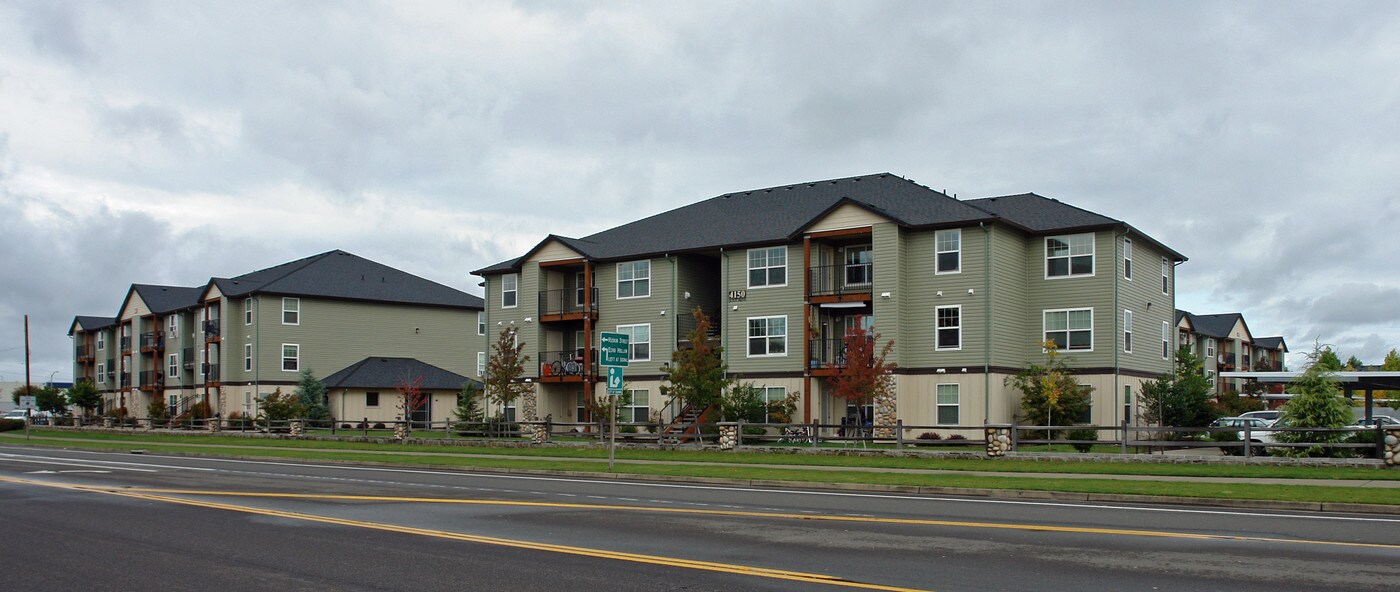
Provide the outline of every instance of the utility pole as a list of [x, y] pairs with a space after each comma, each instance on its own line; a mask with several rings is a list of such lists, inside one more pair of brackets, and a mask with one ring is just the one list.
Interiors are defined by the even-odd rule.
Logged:
[[30, 352], [29, 329], [29, 321], [27, 313], [24, 317], [25, 347], [25, 369], [26, 381], [25, 379], [26, 394], [32, 394], [31, 390], [30, 373]]

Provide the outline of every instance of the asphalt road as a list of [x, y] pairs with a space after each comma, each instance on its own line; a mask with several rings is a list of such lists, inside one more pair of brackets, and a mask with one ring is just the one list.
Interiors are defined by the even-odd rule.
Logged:
[[1400, 590], [1400, 520], [1394, 517], [1030, 501], [750, 488], [479, 473], [108, 453], [0, 446], [0, 514], [7, 530], [0, 538], [0, 563], [7, 589], [22, 590], [578, 590], [1242, 590]]

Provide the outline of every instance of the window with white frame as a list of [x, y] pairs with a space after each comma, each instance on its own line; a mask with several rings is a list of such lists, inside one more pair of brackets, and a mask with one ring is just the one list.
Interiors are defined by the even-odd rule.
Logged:
[[484, 311], [478, 311], [476, 316], [477, 322], [477, 336], [483, 336], [486, 334], [486, 320]]
[[780, 421], [791, 421], [791, 418], [776, 417], [773, 412], [777, 404], [781, 404], [787, 398], [786, 387], [768, 387], [759, 387], [764, 405], [762, 420], [765, 423], [777, 423]]
[[502, 308], [513, 308], [517, 306], [517, 299], [519, 276], [518, 274], [505, 274], [501, 276], [502, 291], [501, 304]]
[[773, 316], [771, 317], [762, 317], [748, 318], [748, 357], [767, 356], [786, 356], [786, 336], [787, 316]]
[[299, 298], [284, 298], [282, 300], [282, 324], [287, 325], [299, 325], [300, 318], [299, 314], [300, 308]]
[[754, 288], [780, 286], [785, 286], [787, 282], [786, 265], [787, 248], [783, 246], [766, 248], [748, 249], [748, 288]]
[[96, 347], [99, 352], [105, 350], [105, 332], [98, 332], [96, 340]]
[[506, 422], [516, 422], [516, 399], [512, 399], [511, 401], [503, 405], [502, 410]]
[[1167, 321], [1163, 321], [1162, 326], [1162, 359], [1169, 359], [1170, 349], [1170, 326]]
[[174, 340], [179, 338], [179, 324], [178, 322], [179, 318], [178, 314], [169, 317], [167, 321], [167, 330], [169, 339]]
[[961, 229], [948, 229], [935, 232], [936, 257], [935, 274], [960, 273], [961, 249]]
[[486, 368], [487, 358], [486, 352], [477, 352], [476, 367], [476, 376], [480, 377], [484, 376]]
[[649, 296], [650, 260], [617, 263], [617, 298], [636, 298]]
[[617, 332], [629, 335], [629, 361], [650, 361], [651, 324], [637, 324], [635, 325], [617, 325]]
[[244, 371], [252, 371], [252, 348], [253, 350], [252, 344], [245, 344], [244, 349]]
[[1132, 268], [1133, 246], [1132, 240], [1125, 238], [1123, 242], [1123, 255], [1124, 261], [1123, 265], [1124, 273], [1124, 278], [1128, 280], [1132, 280]]
[[1132, 353], [1132, 311], [1128, 310], [1124, 310], [1123, 317], [1123, 347], [1125, 353]]
[[1057, 350], [1062, 351], [1093, 351], [1093, 319], [1092, 308], [1079, 309], [1047, 310], [1043, 312], [1043, 323], [1045, 340], [1054, 342]]
[[168, 372], [167, 377], [175, 377], [179, 376], [179, 359], [178, 354], [173, 353], [168, 355]]
[[870, 285], [872, 281], [872, 253], [870, 245], [856, 245], [843, 248], [845, 261], [844, 268], [844, 284], [850, 286]]
[[936, 307], [936, 350], [961, 350], [961, 305], [952, 305]]
[[299, 370], [299, 344], [282, 344], [282, 370], [295, 372]]
[[1206, 357], [1210, 358], [1214, 358], [1216, 354], [1216, 342], [1215, 338], [1207, 338], [1206, 345]]
[[958, 384], [937, 384], [936, 389], [936, 420], [938, 425], [957, 425], [960, 420], [959, 414], [960, 406], [960, 388]]
[[106, 367], [105, 363], [99, 362], [96, 366], [97, 378], [96, 382], [101, 383], [105, 383], [106, 379]]
[[1161, 258], [1161, 288], [1163, 294], [1169, 294], [1170, 262], [1165, 258]]
[[253, 325], [253, 298], [244, 298], [244, 307], [245, 325]]
[[1092, 276], [1094, 272], [1094, 235], [1090, 233], [1071, 235], [1053, 236], [1045, 238], [1046, 258], [1046, 278]]
[[628, 399], [627, 405], [621, 407], [621, 416], [619, 419], [624, 422], [639, 423], [644, 423], [649, 421], [650, 408], [649, 405], [649, 392], [645, 389], [629, 389], [625, 391]]

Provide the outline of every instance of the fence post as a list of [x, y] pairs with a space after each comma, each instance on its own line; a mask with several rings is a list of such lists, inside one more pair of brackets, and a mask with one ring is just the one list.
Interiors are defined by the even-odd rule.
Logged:
[[1013, 422], [1009, 427], [1010, 435], [1010, 439], [1011, 451], [1018, 451], [1019, 447], [1019, 426]]
[[1252, 457], [1252, 448], [1251, 444], [1252, 440], [1252, 431], [1250, 422], [1246, 421], [1244, 423], [1243, 452], [1243, 457], [1247, 459]]
[[903, 450], [904, 438], [904, 431], [902, 419], [896, 419], [896, 450]]
[[1128, 419], [1124, 418], [1121, 423], [1121, 438], [1120, 453], [1124, 455], [1128, 454], [1129, 423]]
[[810, 425], [811, 433], [811, 444], [813, 449], [818, 448], [818, 443], [819, 439], [818, 434], [818, 427], [819, 425], [816, 420], [813, 420]]
[[1384, 461], [1385, 459], [1385, 431], [1380, 420], [1376, 420], [1376, 459]]
[[743, 445], [744, 421], [741, 417], [737, 422], [735, 438], [735, 446], [736, 448]]
[[363, 436], [368, 438], [368, 433], [369, 425], [367, 417], [364, 417], [361, 426], [363, 430]]

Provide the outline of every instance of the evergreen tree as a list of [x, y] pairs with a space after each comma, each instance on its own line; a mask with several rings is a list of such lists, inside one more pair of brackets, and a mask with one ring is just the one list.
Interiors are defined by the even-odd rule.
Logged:
[[[1349, 405], [1340, 395], [1340, 389], [1331, 369], [1324, 366], [1322, 362], [1326, 350], [1315, 348], [1310, 357], [1312, 363], [1298, 379], [1289, 385], [1289, 391], [1296, 394], [1282, 408], [1282, 414], [1277, 426], [1289, 428], [1340, 428], [1350, 424], [1354, 417]], [[1307, 447], [1280, 449], [1277, 454], [1288, 456], [1338, 456], [1346, 452], [1324, 444], [1343, 442], [1349, 435], [1344, 432], [1324, 432], [1301, 431], [1297, 432], [1277, 432], [1274, 437], [1280, 442], [1291, 443], [1313, 442], [1319, 444]]]
[[1147, 422], [1163, 426], [1182, 427], [1205, 427], [1220, 415], [1218, 408], [1212, 404], [1209, 384], [1202, 372], [1202, 363], [1186, 345], [1178, 350], [1172, 374], [1163, 375], [1156, 380], [1143, 383], [1140, 401], [1143, 419]]
[[473, 381], [465, 383], [456, 398], [456, 404], [453, 413], [458, 422], [456, 429], [461, 430], [471, 429], [473, 425], [482, 423], [484, 414], [479, 402], [481, 391]]
[[87, 414], [91, 414], [96, 407], [101, 404], [102, 398], [90, 379], [86, 378], [81, 378], [71, 387], [67, 390], [67, 399], [68, 403], [76, 407], [83, 409]]
[[[1381, 366], [1381, 371], [1400, 371], [1400, 353], [1393, 347], [1385, 356]], [[1376, 399], [1380, 405], [1392, 407], [1400, 406], [1400, 391], [1379, 391], [1377, 395]]]
[[306, 419], [319, 420], [327, 418], [329, 414], [325, 404], [327, 389], [324, 383], [315, 377], [310, 369], [303, 369], [300, 374], [298, 387], [294, 393], [300, 405]]
[[1322, 346], [1320, 351], [1315, 343], [1313, 355], [1312, 363], [1319, 366], [1321, 370], [1334, 372], [1342, 370], [1342, 364], [1338, 356], [1331, 346]]

